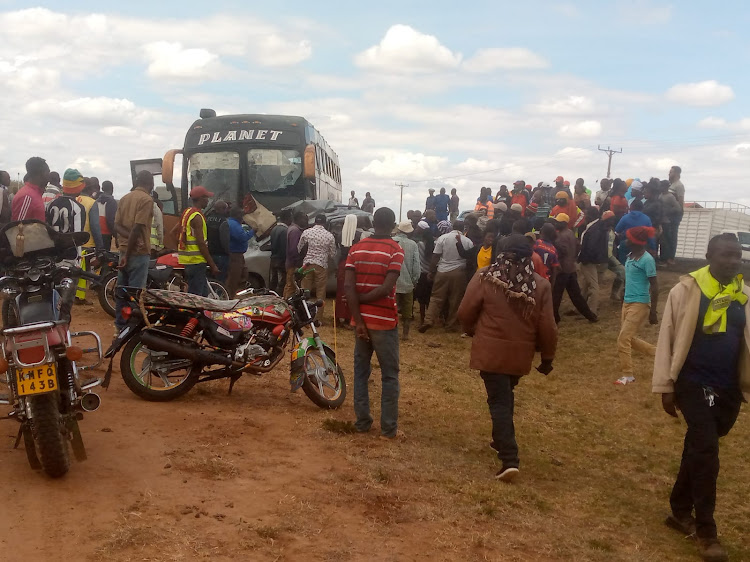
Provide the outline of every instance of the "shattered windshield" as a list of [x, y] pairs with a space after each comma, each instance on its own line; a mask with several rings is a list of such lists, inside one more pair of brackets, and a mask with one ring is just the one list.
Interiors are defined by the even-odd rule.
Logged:
[[300, 152], [295, 150], [288, 150], [252, 148], [247, 152], [248, 164], [248, 190], [259, 192], [271, 192], [293, 186], [302, 173], [302, 158]]
[[240, 180], [239, 153], [230, 151], [222, 152], [197, 153], [190, 156], [188, 163], [188, 172], [190, 180], [189, 189], [201, 185], [215, 194], [210, 206], [216, 201], [221, 199], [236, 205], [240, 198], [238, 193]]

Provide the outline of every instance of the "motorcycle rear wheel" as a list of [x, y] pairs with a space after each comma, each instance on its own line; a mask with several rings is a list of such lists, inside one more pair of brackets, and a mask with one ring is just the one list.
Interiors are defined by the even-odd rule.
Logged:
[[[336, 374], [327, 372], [327, 381], [320, 381], [315, 374], [316, 369], [325, 369], [325, 365], [318, 349], [309, 347], [306, 353], [304, 366], [305, 374], [302, 388], [304, 392], [313, 403], [324, 409], [337, 409], [342, 405], [346, 397], [346, 384], [341, 367], [336, 364]], [[329, 360], [335, 364], [335, 357], [332, 352], [326, 349], [326, 354]]]
[[68, 472], [70, 465], [70, 457], [68, 443], [65, 433], [65, 428], [59, 408], [60, 396], [58, 392], [53, 392], [27, 398], [27, 403], [32, 415], [30, 422], [33, 439], [38, 458], [45, 473], [52, 478], [59, 478]]
[[117, 283], [117, 271], [112, 271], [103, 278], [97, 290], [99, 303], [104, 311], [109, 315], [114, 318], [116, 314], [115, 301], [115, 291]]
[[[178, 398], [190, 391], [197, 382], [200, 372], [195, 370], [191, 362], [185, 359], [171, 358], [165, 352], [152, 352], [143, 345], [140, 335], [136, 335], [125, 347], [121, 356], [121, 375], [126, 385], [134, 394], [147, 401], [162, 402], [170, 401]], [[159, 365], [154, 363], [155, 354], [161, 364], [171, 360], [172, 365]], [[161, 373], [155, 369], [161, 369]]]

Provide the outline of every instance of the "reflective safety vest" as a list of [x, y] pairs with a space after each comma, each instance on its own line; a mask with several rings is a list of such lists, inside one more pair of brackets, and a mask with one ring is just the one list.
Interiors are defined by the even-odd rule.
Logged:
[[162, 249], [163, 247], [160, 242], [157, 229], [154, 220], [152, 223], [150, 234], [150, 244], [151, 248], [158, 251]]
[[201, 217], [203, 236], [204, 242], [207, 237], [207, 225], [201, 211], [192, 208], [185, 211], [182, 222], [182, 228], [185, 234], [184, 243], [181, 238], [178, 250], [178, 259], [179, 263], [184, 265], [206, 263], [206, 261], [201, 252], [191, 226], [191, 222], [196, 215]]
[[89, 233], [90, 237], [88, 241], [82, 247], [95, 248], [95, 243], [91, 229], [90, 213], [91, 209], [97, 202], [91, 197], [85, 195], [81, 195], [76, 200], [84, 207], [85, 211], [85, 215], [86, 219], [83, 231]]

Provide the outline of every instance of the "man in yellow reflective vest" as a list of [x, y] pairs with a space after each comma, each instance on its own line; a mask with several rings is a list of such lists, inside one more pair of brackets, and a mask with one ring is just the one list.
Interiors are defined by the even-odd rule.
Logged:
[[207, 234], [207, 225], [202, 210], [205, 209], [214, 193], [209, 191], [204, 186], [197, 186], [191, 190], [190, 195], [192, 206], [184, 211], [179, 225], [175, 229], [174, 233], [178, 238], [178, 257], [179, 263], [185, 266], [185, 277], [188, 285], [187, 292], [204, 297], [208, 295], [207, 266], [211, 269], [212, 275], [216, 276], [220, 272], [211, 256], [206, 242]]
[[[90, 270], [91, 262], [95, 256], [96, 250], [103, 248], [103, 243], [101, 234], [98, 207], [93, 196], [94, 192], [98, 190], [98, 180], [95, 178], [87, 178], [82, 192], [77, 201], [84, 207], [86, 219], [84, 228], [84, 232], [90, 233], [90, 237], [88, 242], [82, 246], [82, 253], [81, 268], [87, 271]], [[79, 278], [76, 293], [76, 302], [79, 304], [93, 304], [86, 300], [87, 281], [83, 278]]]

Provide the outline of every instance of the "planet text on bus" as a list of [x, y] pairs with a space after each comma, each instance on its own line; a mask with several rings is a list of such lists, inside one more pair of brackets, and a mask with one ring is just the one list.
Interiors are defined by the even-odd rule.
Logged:
[[283, 133], [283, 131], [273, 130], [264, 130], [239, 130], [219, 131], [212, 133], [204, 133], [200, 135], [198, 145], [202, 145], [207, 142], [214, 143], [249, 140], [263, 140], [276, 141]]

